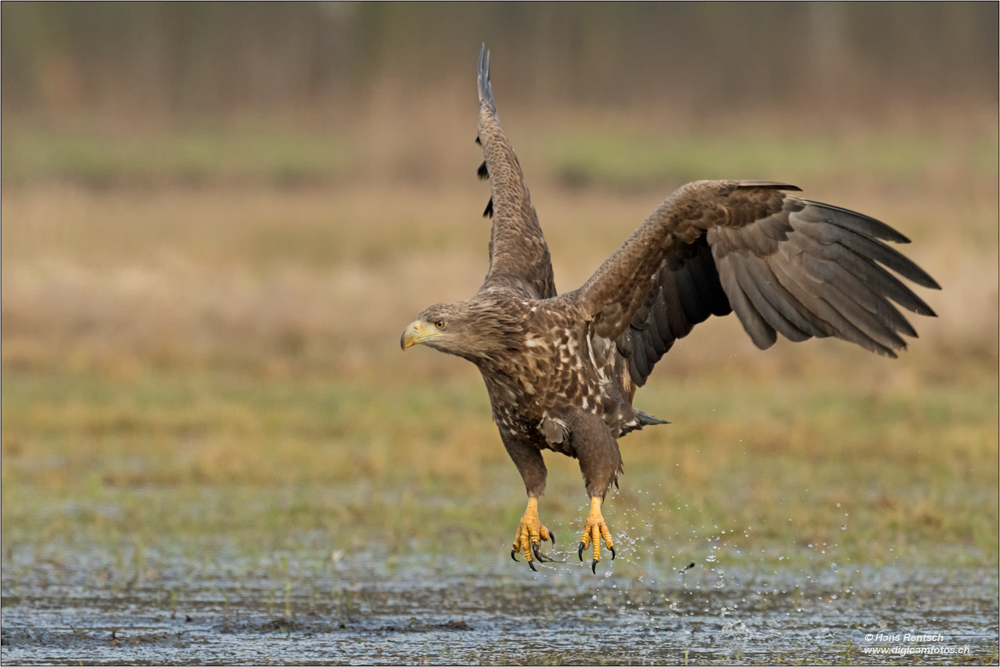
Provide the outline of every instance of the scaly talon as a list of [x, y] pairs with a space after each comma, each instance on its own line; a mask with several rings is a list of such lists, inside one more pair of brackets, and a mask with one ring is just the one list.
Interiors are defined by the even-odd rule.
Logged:
[[537, 498], [529, 497], [527, 507], [516, 532], [511, 552], [512, 558], [517, 562], [516, 553], [523, 553], [531, 569], [537, 572], [533, 560], [542, 563], [552, 560], [543, 556], [539, 549], [541, 541], [552, 539], [552, 533], [540, 523], [537, 511]]
[[616, 557], [610, 532], [601, 513], [602, 498], [593, 496], [591, 504], [591, 510], [583, 530], [577, 554], [582, 562], [582, 554], [584, 549], [593, 546], [592, 570], [596, 575], [596, 567], [601, 559], [600, 548], [602, 540], [612, 554], [612, 561]]

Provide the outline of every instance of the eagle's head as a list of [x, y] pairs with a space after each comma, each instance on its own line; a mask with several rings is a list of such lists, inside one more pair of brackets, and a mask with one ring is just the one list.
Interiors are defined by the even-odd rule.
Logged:
[[454, 303], [433, 305], [421, 312], [416, 319], [405, 328], [400, 341], [403, 350], [415, 345], [424, 344], [439, 351], [459, 356], [474, 362], [486, 360], [497, 353], [509, 349], [511, 342], [510, 334], [518, 327], [511, 327], [509, 322], [493, 308], [494, 304], [477, 299]]

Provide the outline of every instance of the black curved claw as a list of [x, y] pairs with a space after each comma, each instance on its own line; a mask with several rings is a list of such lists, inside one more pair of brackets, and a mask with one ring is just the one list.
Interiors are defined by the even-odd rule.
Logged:
[[612, 560], [614, 560], [616, 556], [615, 550], [613, 546], [609, 548], [612, 556]]
[[555, 535], [553, 531], [549, 530], [549, 535], [553, 545], [553, 547], [556, 543], [556, 539]]
[[546, 560], [541, 554], [539, 550], [539, 545], [532, 543], [531, 547], [534, 554], [536, 560], [540, 562], [546, 562]]
[[596, 576], [596, 567], [599, 561], [597, 559], [593, 559], [592, 562], [592, 571]]
[[528, 563], [531, 570], [537, 572], [537, 570], [535, 567], [533, 562], [529, 560]]
[[511, 557], [514, 562], [520, 562], [516, 557], [516, 553], [517, 553], [513, 548], [511, 551]]
[[585, 548], [585, 544], [581, 541], [578, 547], [578, 556], [581, 562], [583, 562], [582, 555], [582, 553]]

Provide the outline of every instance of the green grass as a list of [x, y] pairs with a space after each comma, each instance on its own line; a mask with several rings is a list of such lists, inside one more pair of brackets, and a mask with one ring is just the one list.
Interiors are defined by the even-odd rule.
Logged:
[[65, 180], [95, 187], [130, 185], [151, 186], [167, 184], [199, 185], [222, 182], [266, 182], [284, 186], [328, 182], [344, 175], [351, 167], [353, 157], [345, 141], [325, 133], [246, 127], [217, 130], [127, 134], [68, 128], [55, 132], [28, 129], [12, 130], [3, 134], [2, 173], [6, 183], [26, 183], [50, 180]]
[[[727, 134], [643, 132], [622, 128], [581, 130], [529, 127], [526, 136], [534, 138], [524, 146], [534, 174], [542, 173], [568, 185], [634, 189], [657, 188], [690, 180], [740, 178], [809, 182], [859, 178], [896, 185], [939, 179], [942, 174], [970, 174], [994, 179], [998, 172], [996, 135], [964, 137], [866, 132], [797, 135], [764, 129]], [[3, 135], [2, 170], [4, 182], [18, 184], [59, 179], [97, 187], [116, 185], [203, 185], [223, 182], [266, 182], [281, 186], [328, 183], [355, 176], [361, 167], [374, 167], [375, 172], [396, 172], [419, 178], [441, 167], [435, 147], [450, 137], [414, 137], [385, 156], [379, 154], [380, 147], [357, 140], [360, 130], [334, 124], [320, 128], [288, 126], [278, 129], [258, 124], [234, 124], [228, 127], [122, 133], [84, 127], [66, 127], [55, 131], [32, 127], [18, 118]]]
[[[477, 382], [449, 381], [432, 385], [248, 380], [230, 376], [144, 377], [123, 381], [73, 375], [27, 376], [5, 372], [3, 380], [3, 528], [5, 545], [91, 542], [197, 550], [232, 541], [251, 553], [304, 545], [332, 550], [385, 549], [392, 553], [503, 553], [524, 507], [523, 489], [491, 423], [485, 391]], [[621, 492], [612, 496], [606, 515], [618, 540], [625, 567], [639, 572], [648, 565], [674, 566], [717, 553], [717, 564], [773, 565], [839, 562], [988, 565], [997, 558], [996, 385], [941, 387], [931, 391], [861, 390], [820, 383], [731, 384], [687, 382], [684, 387], [657, 384], [639, 396], [641, 405], [670, 419], [673, 424], [626, 437], [621, 443], [626, 466]], [[564, 548], [573, 541], [586, 499], [574, 460], [549, 454], [549, 488], [541, 504], [542, 519], [556, 531]]]
[[811, 135], [802, 137], [766, 132], [740, 136], [713, 135], [641, 136], [618, 132], [568, 132], [554, 135], [546, 143], [546, 151], [553, 170], [562, 181], [573, 184], [619, 187], [650, 187], [672, 182], [679, 183], [702, 179], [741, 179], [788, 180], [794, 184], [823, 179], [852, 179], [863, 173], [866, 178], [897, 184], [933, 179], [944, 168], [967, 172], [997, 175], [997, 138], [982, 138], [957, 142], [910, 135], [828, 136]]

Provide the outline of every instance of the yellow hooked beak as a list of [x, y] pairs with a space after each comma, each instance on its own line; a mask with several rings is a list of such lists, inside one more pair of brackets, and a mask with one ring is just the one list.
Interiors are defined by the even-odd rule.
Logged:
[[414, 345], [421, 344], [432, 338], [443, 334], [431, 324], [421, 320], [417, 320], [408, 325], [401, 336], [401, 348], [404, 350]]

